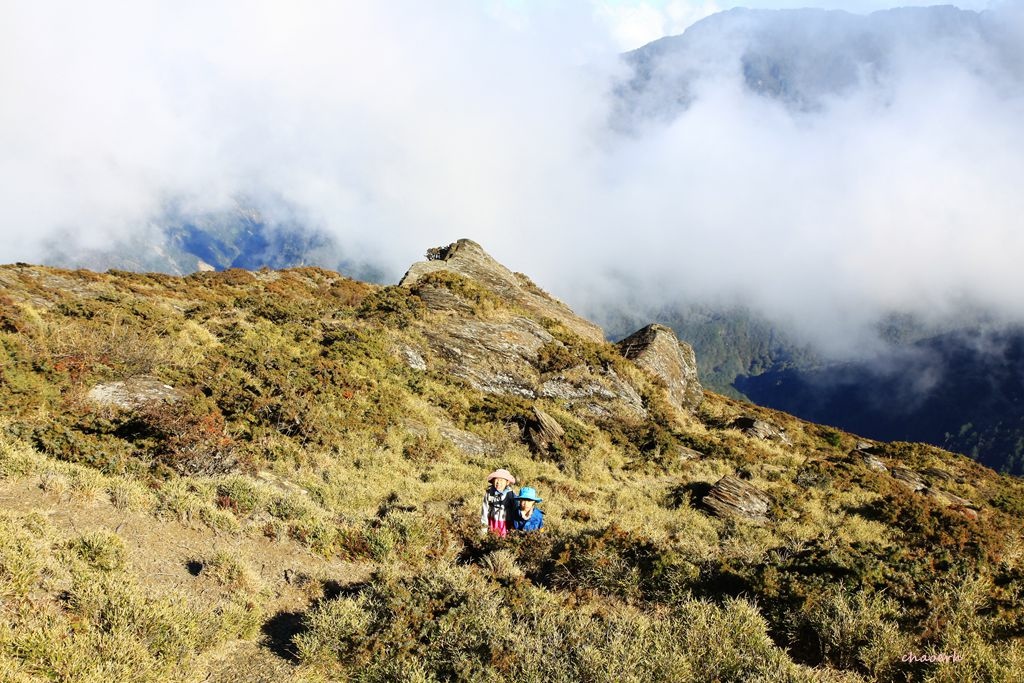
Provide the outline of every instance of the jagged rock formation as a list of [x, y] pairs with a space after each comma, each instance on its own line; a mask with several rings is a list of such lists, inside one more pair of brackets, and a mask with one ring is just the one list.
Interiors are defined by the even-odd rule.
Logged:
[[657, 324], [651, 324], [635, 332], [619, 342], [618, 346], [624, 356], [662, 379], [666, 384], [670, 398], [680, 409], [690, 411], [696, 409], [703, 399], [703, 390], [698, 379], [696, 359], [692, 348], [687, 344], [679, 341], [674, 332], [670, 328]]
[[[640, 419], [646, 415], [642, 397], [630, 381], [605, 364], [588, 362], [574, 354], [547, 326], [566, 328], [585, 344], [604, 344], [602, 328], [576, 315], [567, 306], [538, 289], [524, 276], [511, 272], [486, 253], [478, 244], [466, 238], [450, 245], [428, 250], [428, 260], [414, 264], [399, 283], [412, 291], [435, 316], [419, 330], [436, 358], [446, 370], [481, 392], [532, 399], [551, 398], [564, 400], [566, 407], [594, 416]], [[409, 367], [426, 368], [432, 364], [416, 350], [399, 350]], [[558, 356], [563, 361], [552, 367], [542, 359], [547, 356]]]
[[481, 321], [469, 317], [455, 316], [438, 325], [424, 330], [424, 334], [437, 354], [447, 361], [451, 373], [468, 381], [472, 386], [487, 393], [510, 394], [531, 398], [536, 398], [540, 375], [534, 364], [540, 349], [544, 344], [553, 342], [553, 337], [541, 326], [529, 318], [514, 316], [505, 321]]
[[[578, 316], [563, 303], [541, 290], [524, 275], [512, 272], [487, 254], [480, 245], [470, 239], [461, 239], [446, 247], [434, 248], [428, 251], [428, 260], [413, 264], [398, 284], [402, 286], [411, 287], [425, 275], [440, 271], [448, 271], [469, 279], [506, 301], [516, 304], [538, 318], [550, 318], [558, 321], [585, 339], [596, 342], [604, 342], [604, 333], [599, 326]], [[444, 306], [451, 306], [453, 302], [449, 300]]]
[[708, 494], [703, 497], [702, 502], [707, 507], [718, 517], [737, 517], [758, 522], [766, 521], [773, 501], [770, 496], [752, 485], [734, 476], [725, 476], [714, 485]]

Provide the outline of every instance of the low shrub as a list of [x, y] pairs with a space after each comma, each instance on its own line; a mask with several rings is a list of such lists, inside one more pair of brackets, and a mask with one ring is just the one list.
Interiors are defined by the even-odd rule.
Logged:
[[[650, 614], [618, 602], [583, 601], [571, 595], [547, 591], [513, 577], [490, 579], [473, 568], [432, 564], [415, 574], [402, 576], [388, 572], [377, 573], [357, 593], [320, 604], [306, 616], [306, 631], [297, 639], [303, 665], [325, 667], [339, 677], [358, 675], [362, 681], [390, 681], [397, 672], [416, 672], [417, 680], [476, 681], [499, 677], [520, 681], [670, 681], [677, 683], [712, 680], [811, 680], [768, 637], [764, 620], [753, 605], [743, 600], [728, 600], [722, 607], [706, 601], [685, 600], [670, 609]], [[823, 672], [817, 680], [835, 680]]]

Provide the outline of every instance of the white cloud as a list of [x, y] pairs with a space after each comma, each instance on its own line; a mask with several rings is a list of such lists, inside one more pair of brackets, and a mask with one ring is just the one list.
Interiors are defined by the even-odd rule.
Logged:
[[643, 126], [637, 135], [623, 136], [609, 130], [610, 84], [621, 72], [616, 49], [646, 31], [674, 32], [711, 5], [675, 2], [659, 5], [656, 17], [635, 4], [617, 14], [592, 4], [557, 5], [391, 2], [149, 2], [2, 3], [0, 12], [0, 261], [39, 260], [52, 240], [87, 246], [141, 230], [171, 201], [198, 212], [227, 207], [238, 197], [260, 198], [269, 217], [295, 218], [334, 235], [352, 259], [376, 261], [394, 278], [427, 247], [471, 236], [504, 262], [580, 307], [625, 297], [610, 272], [632, 274], [634, 295], [646, 300], [739, 298], [836, 346], [855, 338], [852, 332], [892, 308], [945, 316], [970, 301], [1024, 321], [1021, 231], [1024, 154], [1022, 80], [982, 50], [964, 66], [944, 57], [908, 55], [879, 83], [827, 100], [815, 113], [799, 113], [741, 88], [735, 62], [724, 56], [719, 78], [698, 80], [695, 104], [671, 122]]
[[597, 0], [595, 4], [595, 12], [599, 21], [607, 26], [618, 48], [622, 51], [628, 51], [665, 36], [676, 35], [681, 33], [692, 24], [722, 9], [716, 2], [698, 0], [691, 2], [683, 0], [671, 0], [667, 2], [660, 2]]

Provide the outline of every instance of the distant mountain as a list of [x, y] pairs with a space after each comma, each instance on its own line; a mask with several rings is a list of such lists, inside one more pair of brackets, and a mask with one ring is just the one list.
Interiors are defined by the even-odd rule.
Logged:
[[[879, 349], [865, 358], [843, 361], [829, 360], [756, 313], [740, 308], [716, 308], [680, 304], [657, 311], [652, 317], [673, 328], [681, 340], [693, 345], [702, 382], [715, 391], [874, 439], [927, 442], [969, 456], [998, 471], [1024, 476], [1024, 329], [980, 320], [964, 321], [960, 327], [943, 329], [925, 325], [911, 315], [893, 315], [878, 325]], [[643, 318], [620, 313], [598, 316], [614, 340], [624, 335]]]
[[752, 92], [781, 101], [795, 110], [814, 111], [830, 99], [869, 85], [883, 89], [909, 55], [926, 60], [950, 59], [968, 68], [990, 71], [995, 66], [1006, 73], [990, 74], [993, 78], [1010, 75], [1009, 81], [1021, 84], [1021, 65], [1015, 61], [1013, 43], [1005, 27], [988, 12], [979, 13], [948, 6], [884, 10], [865, 15], [817, 9], [777, 10], [735, 9], [715, 14], [693, 25], [682, 34], [657, 40], [624, 55], [631, 74], [617, 87], [618, 105], [616, 124], [625, 130], [650, 120], [670, 120], [694, 102], [703, 83], [721, 76], [741, 75], [744, 86]]
[[971, 456], [991, 468], [1019, 475], [1024, 474], [1024, 330], [1018, 328], [991, 332], [972, 330], [953, 332], [893, 348], [889, 355], [879, 358], [818, 368], [775, 367], [758, 374], [738, 375], [733, 386], [756, 403], [797, 414], [804, 418], [884, 440], [924, 441]]
[[147, 228], [126, 239], [99, 248], [70, 250], [58, 243], [52, 244], [46, 263], [60, 267], [105, 270], [112, 268], [133, 271], [187, 274], [199, 271], [218, 271], [233, 268], [250, 269], [269, 268], [274, 269], [312, 265], [340, 270], [368, 281], [381, 281], [383, 274], [364, 259], [347, 258], [333, 237], [322, 231], [314, 230], [293, 221], [283, 223], [268, 221], [260, 211], [240, 205], [233, 210], [197, 213], [170, 211], [154, 220]]

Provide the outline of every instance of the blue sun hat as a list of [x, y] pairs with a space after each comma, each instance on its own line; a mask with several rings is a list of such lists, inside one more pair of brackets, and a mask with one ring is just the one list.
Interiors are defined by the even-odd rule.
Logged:
[[520, 490], [516, 497], [519, 500], [530, 500], [538, 503], [544, 500], [538, 496], [537, 492], [533, 487], [523, 486]]

